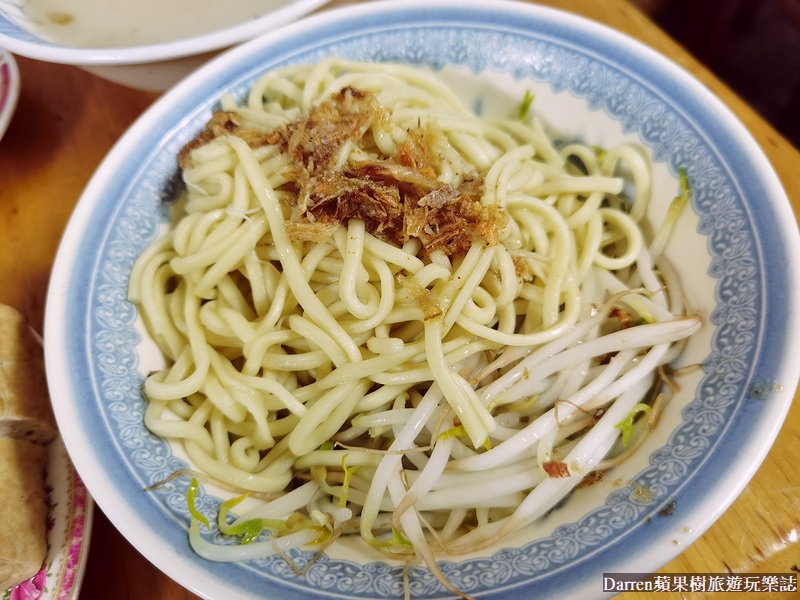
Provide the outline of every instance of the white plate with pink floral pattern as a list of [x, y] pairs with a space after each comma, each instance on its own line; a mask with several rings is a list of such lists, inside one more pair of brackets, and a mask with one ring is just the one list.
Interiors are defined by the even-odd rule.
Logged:
[[48, 448], [47, 472], [45, 482], [49, 500], [49, 510], [47, 520], [47, 535], [48, 553], [42, 568], [35, 576], [8, 590], [0, 592], [0, 600], [77, 600], [88, 553], [94, 503], [70, 461], [62, 440], [59, 436]]

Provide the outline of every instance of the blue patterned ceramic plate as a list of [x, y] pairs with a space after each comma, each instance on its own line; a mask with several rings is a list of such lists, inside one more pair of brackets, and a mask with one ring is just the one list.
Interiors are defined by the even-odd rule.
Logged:
[[[678, 67], [634, 41], [584, 19], [526, 4], [426, 1], [378, 3], [323, 14], [229, 52], [184, 81], [152, 107], [122, 139], [101, 166], [76, 209], [59, 251], [48, 299], [46, 331], [48, 369], [57, 415], [67, 446], [92, 495], [112, 521], [142, 553], [181, 584], [208, 598], [382, 598], [402, 598], [401, 569], [365, 552], [355, 540], [335, 545], [303, 578], [296, 578], [282, 559], [235, 565], [205, 562], [188, 546], [185, 484], [148, 494], [141, 490], [186, 464], [175, 448], [148, 433], [142, 423], [144, 404], [139, 392], [144, 375], [160, 361], [126, 297], [128, 273], [135, 258], [165, 228], [177, 189], [176, 152], [201, 129], [224, 91], [240, 98], [263, 71], [290, 64], [313, 62], [329, 54], [366, 61], [398, 61], [439, 71], [474, 110], [493, 115], [514, 110], [528, 88], [536, 95], [534, 107], [561, 140], [581, 139], [605, 147], [628, 140], [640, 144], [653, 159], [656, 195], [649, 217], [659, 223], [678, 188], [676, 166], [685, 164], [694, 187], [691, 209], [683, 214], [668, 257], [680, 268], [689, 305], [701, 314], [706, 325], [690, 342], [682, 362], [704, 364], [702, 369], [681, 379], [682, 391], [671, 401], [659, 426], [638, 454], [599, 484], [575, 492], [565, 504], [506, 542], [504, 547], [442, 563], [442, 570], [454, 585], [473, 596], [499, 598], [584, 598], [601, 595], [602, 572], [648, 572], [659, 568], [698, 537], [741, 491], [767, 452], [790, 405], [800, 363], [787, 359], [800, 334], [797, 316], [800, 242], [790, 206], [772, 169], [746, 130], [716, 98]], [[411, 575], [411, 597], [423, 600], [450, 596], [425, 568], [416, 568]], [[201, 495], [202, 508], [211, 515], [220, 502], [210, 490]], [[295, 551], [295, 560], [302, 565], [312, 553]], [[673, 516], [658, 516], [668, 506]]]

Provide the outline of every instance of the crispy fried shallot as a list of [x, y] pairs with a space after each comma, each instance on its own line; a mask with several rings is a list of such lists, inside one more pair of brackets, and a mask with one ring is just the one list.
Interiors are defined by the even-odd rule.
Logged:
[[609, 318], [615, 318], [619, 320], [621, 330], [622, 329], [626, 329], [632, 327], [636, 325], [636, 321], [631, 314], [631, 313], [624, 309], [618, 307], [614, 307], [609, 314]]
[[581, 481], [577, 486], [579, 488], [587, 487], [592, 485], [598, 482], [602, 481], [605, 471], [601, 470], [593, 470], [588, 473]]
[[243, 127], [244, 119], [239, 113], [235, 112], [218, 111], [213, 113], [211, 118], [206, 125], [205, 130], [185, 145], [178, 154], [179, 166], [183, 169], [190, 165], [190, 155], [193, 150], [205, 145], [217, 137], [232, 135], [242, 139], [254, 148], [277, 143], [281, 139], [276, 131], [267, 132], [257, 129]]
[[552, 460], [551, 461], [543, 462], [542, 467], [550, 478], [561, 478], [570, 476], [570, 472], [568, 467], [563, 461]]
[[[284, 187], [294, 192], [300, 220], [286, 223], [290, 239], [302, 241], [325, 241], [339, 224], [345, 224], [351, 219], [362, 219], [368, 232], [399, 247], [414, 237], [421, 241], [424, 255], [440, 249], [447, 255], [464, 254], [475, 241], [491, 245], [498, 244], [502, 216], [497, 206], [482, 206], [483, 180], [476, 172], [463, 173], [458, 187], [436, 180], [441, 158], [435, 148], [440, 133], [433, 123], [422, 123], [410, 130], [391, 156], [381, 153], [372, 136], [373, 127], [390, 132], [394, 126], [390, 111], [379, 103], [373, 94], [347, 87], [301, 115], [295, 122], [268, 132], [245, 126], [243, 118], [235, 112], [216, 112], [203, 131], [180, 151], [179, 162], [183, 168], [189, 164], [192, 151], [217, 137], [231, 135], [243, 138], [252, 148], [278, 143], [293, 163], [293, 181]], [[342, 153], [358, 147], [357, 157], [342, 161]]]

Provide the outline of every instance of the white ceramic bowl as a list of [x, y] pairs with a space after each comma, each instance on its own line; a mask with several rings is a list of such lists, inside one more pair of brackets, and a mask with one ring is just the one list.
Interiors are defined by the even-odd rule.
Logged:
[[[704, 318], [704, 327], [690, 339], [681, 363], [703, 363], [703, 368], [681, 379], [682, 389], [668, 404], [657, 428], [633, 457], [598, 484], [575, 491], [563, 505], [494, 548], [473, 555], [442, 560], [441, 569], [457, 588], [481, 598], [588, 598], [601, 596], [603, 572], [653, 572], [691, 544], [739, 494], [766, 454], [789, 407], [800, 369], [796, 354], [800, 331], [800, 241], [789, 203], [772, 168], [749, 134], [721, 102], [686, 72], [643, 45], [596, 23], [533, 5], [501, 2], [415, 0], [371, 4], [320, 14], [228, 52], [196, 72], [157, 102], [116, 145], [87, 187], [64, 236], [53, 271], [46, 312], [46, 349], [49, 380], [60, 426], [73, 459], [97, 503], [134, 546], [170, 576], [202, 596], [221, 600], [260, 598], [302, 600], [318, 597], [377, 598], [403, 597], [401, 566], [387, 564], [354, 540], [338, 542], [300, 579], [278, 558], [239, 564], [209, 563], [189, 548], [185, 480], [146, 495], [141, 489], [187, 465], [176, 448], [148, 433], [142, 422], [145, 404], [139, 392], [146, 373], [161, 361], [125, 293], [132, 262], [168, 226], [171, 202], [182, 185], [174, 155], [202, 128], [224, 92], [241, 99], [260, 74], [283, 65], [315, 62], [330, 54], [358, 60], [400, 62], [438, 70], [467, 106], [508, 115], [529, 88], [535, 95], [534, 109], [566, 140], [578, 138], [605, 148], [623, 142], [638, 143], [652, 159], [655, 194], [647, 216], [659, 224], [678, 189], [677, 167], [685, 166], [693, 186], [691, 207], [682, 214], [667, 255], [680, 270], [688, 304]], [[411, 593], [416, 600], [451, 597], [424, 567], [412, 570]], [[200, 493], [197, 504], [213, 519], [221, 500], [210, 491]], [[297, 550], [291, 554], [301, 566], [314, 552]], [[659, 516], [669, 506], [673, 516]]]
[[223, 29], [195, 37], [151, 45], [111, 48], [82, 48], [59, 45], [41, 37], [22, 8], [24, 0], [0, 0], [0, 46], [20, 55], [48, 62], [77, 65], [102, 77], [132, 87], [154, 91], [165, 90], [225, 48], [273, 30], [293, 21], [325, 4], [330, 0], [285, 0], [276, 8], [257, 18]]

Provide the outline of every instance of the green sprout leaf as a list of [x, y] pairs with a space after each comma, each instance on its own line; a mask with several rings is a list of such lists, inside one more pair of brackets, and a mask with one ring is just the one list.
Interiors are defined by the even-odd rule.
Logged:
[[622, 429], [622, 435], [623, 445], [627, 446], [632, 430], [634, 421], [636, 417], [640, 412], [649, 413], [652, 409], [648, 404], [638, 403], [632, 409], [625, 419], [624, 419], [614, 427]]
[[446, 430], [439, 434], [437, 439], [444, 442], [453, 437], [466, 435], [467, 433], [465, 427], [462, 425]]
[[673, 199], [669, 206], [666, 221], [669, 221], [671, 224], [675, 222], [682, 212], [689, 200], [691, 192], [691, 185], [687, 175], [682, 166], [678, 168], [680, 179], [681, 194]]
[[246, 545], [252, 543], [260, 534], [262, 530], [262, 525], [261, 521], [257, 519], [249, 520], [239, 525], [245, 529], [241, 545]]
[[601, 164], [606, 155], [606, 150], [599, 146], [594, 145], [592, 148], [594, 151], [597, 157], [598, 162]]
[[210, 529], [210, 525], [208, 519], [197, 510], [195, 504], [198, 491], [198, 483], [196, 478], [193, 478], [187, 491], [187, 500], [188, 508], [193, 519], [205, 524], [208, 529]]
[[412, 548], [413, 546], [403, 535], [403, 534], [392, 526], [392, 534], [390, 538], [380, 540], [373, 538], [368, 542], [372, 547], [379, 548], [399, 547], [408, 548]]
[[245, 534], [241, 544], [246, 545], [253, 542], [261, 532], [263, 528], [263, 523], [261, 519], [252, 519], [235, 526], [229, 526], [226, 519], [229, 511], [240, 503], [249, 496], [249, 493], [230, 499], [221, 504], [218, 519], [218, 526], [221, 532], [227, 535], [236, 536]]
[[218, 517], [218, 527], [222, 533], [230, 535], [238, 535], [238, 533], [231, 533], [232, 529], [237, 529], [228, 526], [226, 519], [228, 512], [233, 508], [239, 504], [249, 496], [249, 493], [224, 501], [220, 506], [220, 511]]
[[678, 169], [680, 181], [681, 190], [683, 194], [687, 194], [691, 193], [691, 187], [688, 176], [684, 168], [681, 165]]
[[400, 546], [410, 548], [412, 547], [412, 544], [403, 536], [401, 532], [394, 528], [392, 528], [392, 536], [389, 541], [391, 546]]
[[339, 508], [344, 508], [346, 507], [348, 491], [352, 475], [358, 468], [358, 466], [348, 467], [346, 465], [346, 459], [349, 454], [345, 454], [342, 458], [342, 468], [345, 474], [343, 483], [342, 492], [338, 504]]
[[518, 120], [523, 121], [526, 117], [529, 111], [531, 105], [535, 97], [531, 92], [530, 89], [526, 90], [526, 91], [518, 112], [517, 116]]

